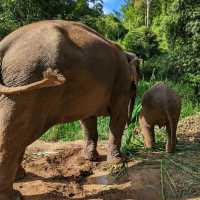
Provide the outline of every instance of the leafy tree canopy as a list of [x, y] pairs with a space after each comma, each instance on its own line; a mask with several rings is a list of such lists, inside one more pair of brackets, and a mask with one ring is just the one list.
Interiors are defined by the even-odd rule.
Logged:
[[44, 0], [1, 0], [0, 7], [0, 36], [4, 36], [18, 27], [32, 22], [41, 20], [50, 19], [64, 19], [80, 21], [87, 22], [88, 16], [95, 19], [103, 14], [103, 9], [102, 0]]

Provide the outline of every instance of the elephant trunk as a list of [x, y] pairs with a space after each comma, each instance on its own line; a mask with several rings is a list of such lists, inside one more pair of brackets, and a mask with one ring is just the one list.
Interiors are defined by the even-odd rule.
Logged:
[[132, 115], [135, 102], [136, 95], [133, 95], [130, 100], [128, 108], [128, 120], [127, 125], [129, 125], [132, 121]]

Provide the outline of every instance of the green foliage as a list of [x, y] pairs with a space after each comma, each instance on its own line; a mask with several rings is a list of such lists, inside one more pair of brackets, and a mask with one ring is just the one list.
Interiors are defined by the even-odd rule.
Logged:
[[186, 73], [183, 79], [184, 80], [185, 80], [190, 83], [193, 87], [198, 87], [200, 82], [200, 74], [195, 75], [195, 74], [190, 73]]
[[150, 58], [148, 60], [144, 61], [143, 65], [141, 65], [141, 70], [143, 73], [143, 77], [147, 80], [149, 80], [153, 74], [156, 77], [153, 79], [160, 80], [166, 80], [164, 79], [176, 80], [177, 76], [176, 70], [174, 64], [174, 57], [166, 52], [161, 52], [160, 54]]
[[177, 58], [176, 62], [174, 63], [179, 76], [183, 79], [188, 82], [192, 82], [194, 84], [199, 84], [200, 60], [200, 20], [199, 22], [200, 14], [200, 5], [199, 1], [191, 0], [175, 0], [171, 5], [169, 9], [170, 16], [168, 18], [165, 22], [166, 32], [168, 42], [171, 53]]
[[106, 15], [99, 18], [96, 23], [97, 30], [102, 34], [108, 38], [112, 40], [118, 40], [122, 38], [123, 38], [127, 31], [126, 30], [119, 19], [113, 15], [111, 13], [110, 15]]
[[[131, 0], [127, 0], [121, 9], [123, 13], [124, 17], [124, 24], [127, 29], [131, 31], [135, 29], [145, 25], [146, 11], [146, 0], [134, 0], [136, 1]], [[152, 22], [155, 16], [156, 16], [160, 15], [162, 8], [162, 0], [154, 0], [151, 2], [150, 17], [150, 21]]]
[[60, 141], [58, 140], [66, 141], [70, 141], [80, 139], [84, 138], [83, 137], [83, 133], [81, 129], [80, 124], [79, 122], [71, 122], [73, 123], [58, 125], [54, 126], [45, 133], [41, 138], [42, 140], [49, 141]]
[[134, 4], [132, 0], [127, 0], [124, 5], [123, 5], [121, 9], [123, 13], [124, 17], [123, 19], [124, 23], [124, 26], [130, 31], [131, 31], [141, 26], [144, 26], [145, 24], [145, 7], [142, 0], [137, 6], [134, 6]]
[[103, 15], [103, 14], [99, 16], [85, 15], [85, 16], [80, 18], [82, 23], [83, 23], [91, 27], [107, 38], [108, 38], [115, 41], [123, 39], [123, 38], [127, 32], [127, 31], [124, 26], [120, 19], [120, 16], [116, 16], [119, 14], [117, 13], [113, 14]]
[[135, 53], [141, 58], [146, 60], [147, 59], [159, 54], [159, 44], [157, 40], [156, 36], [153, 32], [148, 29], [144, 27], [142, 27], [138, 29], [133, 30], [135, 31], [128, 32], [123, 41], [123, 44], [126, 49]]
[[3, 37], [20, 26], [36, 21], [50, 19], [64, 19], [69, 20], [80, 21], [85, 24], [93, 28], [105, 36], [113, 40], [117, 40], [122, 39], [127, 32], [119, 18], [113, 14], [107, 15], [103, 14], [103, 0], [58, 0], [60, 1], [52, 0], [45, 0], [47, 1], [39, 0], [6, 0], [1, 3], [0, 8], [0, 37]]
[[[103, 14], [103, 0], [11, 0], [0, 0], [0, 38], [3, 37], [20, 26], [36, 21], [48, 19], [63, 19], [79, 21], [93, 28], [111, 40], [116, 40], [122, 44], [126, 50], [134, 52], [144, 61], [141, 67], [144, 80], [139, 83], [139, 92], [133, 114], [135, 121], [126, 129], [124, 133], [122, 150], [130, 155], [143, 147], [143, 139], [141, 135], [133, 135], [134, 128], [138, 126], [137, 121], [141, 107], [141, 98], [144, 92], [155, 83], [156, 80], [163, 80], [182, 97], [182, 107], [181, 118], [182, 118], [200, 111], [200, 104], [198, 98], [194, 96], [193, 87], [199, 86], [200, 80], [200, 0], [153, 0], [150, 9], [150, 22], [151, 26], [148, 30], [145, 26], [146, 8], [146, 0], [126, 0], [121, 10], [122, 10], [123, 16], [118, 13], [106, 15]], [[42, 139], [47, 141], [70, 140], [83, 139], [83, 134], [79, 122], [64, 124], [55, 126], [42, 136]], [[98, 121], [98, 129], [101, 139], [107, 139], [109, 118], [100, 118]], [[162, 129], [157, 136], [158, 144], [157, 149], [163, 149], [165, 140], [165, 135]]]
[[[1, 0], [0, 9], [0, 37], [3, 37], [10, 32], [16, 29], [17, 27], [36, 21], [48, 19], [66, 19], [85, 22], [87, 24], [91, 25], [91, 19], [94, 25], [99, 17], [103, 15], [102, 4], [102, 0], [58, 0], [60, 1], [52, 0], [45, 0], [47, 1], [39, 0]], [[89, 6], [89, 3], [92, 3], [93, 6]]]
[[[54, 126], [47, 131], [41, 138], [42, 140], [47, 141], [61, 141], [59, 140], [66, 141], [70, 141], [79, 140], [84, 138], [84, 134], [78, 121], [69, 123], [65, 124], [62, 124]], [[101, 117], [99, 118], [98, 119], [98, 128], [99, 138], [102, 140], [104, 140], [108, 138], [109, 126], [109, 117]]]
[[[144, 75], [148, 77], [154, 70], [154, 72], [158, 78], [167, 78], [173, 80], [175, 79], [180, 81], [182, 80], [195, 86], [199, 85], [200, 59], [200, 2], [195, 0], [162, 0], [152, 1], [150, 8], [150, 19], [151, 25], [150, 29], [153, 34], [156, 34], [159, 48], [160, 48], [162, 52], [161, 56], [158, 52], [152, 55], [147, 53], [149, 48], [148, 45], [143, 45], [144, 39], [142, 31], [137, 29], [141, 29], [145, 25], [146, 9], [146, 0], [134, 0], [136, 1], [127, 0], [122, 7], [122, 11], [124, 15], [124, 20], [123, 18], [124, 25], [129, 31], [125, 38], [123, 43], [127, 50], [132, 50], [146, 60], [143, 65]], [[151, 39], [147, 44], [154, 44]]]

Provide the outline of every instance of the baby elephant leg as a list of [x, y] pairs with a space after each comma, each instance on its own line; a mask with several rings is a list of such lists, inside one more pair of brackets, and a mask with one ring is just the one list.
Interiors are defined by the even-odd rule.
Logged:
[[144, 144], [146, 148], [152, 148], [155, 144], [155, 137], [154, 130], [154, 126], [150, 126], [146, 121], [147, 120], [143, 119], [141, 120], [140, 118], [139, 122], [140, 126], [144, 139]]
[[176, 137], [177, 122], [172, 122], [174, 123], [168, 123], [166, 127], [167, 128], [167, 132], [168, 136], [166, 147], [166, 152], [171, 153], [173, 153], [175, 151], [177, 138]]
[[97, 118], [95, 117], [90, 117], [90, 118], [82, 120], [81, 121], [82, 126], [84, 130], [85, 136], [85, 140], [86, 144], [85, 145], [85, 149], [84, 151], [86, 159], [93, 161], [98, 160], [99, 155], [96, 148], [97, 148], [98, 135], [97, 128]]
[[155, 143], [155, 142], [154, 127], [143, 127], [142, 130], [144, 138], [144, 143], [146, 148], [150, 148], [154, 147]]

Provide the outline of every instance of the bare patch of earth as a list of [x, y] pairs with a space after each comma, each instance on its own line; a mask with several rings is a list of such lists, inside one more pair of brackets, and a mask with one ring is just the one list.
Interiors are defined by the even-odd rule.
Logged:
[[100, 162], [91, 162], [84, 159], [82, 155], [82, 142], [60, 143], [46, 143], [38, 141], [27, 149], [23, 164], [27, 172], [27, 177], [15, 184], [15, 188], [22, 192], [26, 200], [43, 200], [86, 199], [109, 199], [113, 200], [130, 199], [144, 199], [155, 200], [160, 199], [160, 181], [159, 165], [155, 164], [152, 168], [145, 164], [141, 164], [141, 161], [131, 161], [126, 168], [125, 172], [122, 176], [117, 178], [109, 174], [109, 170], [107, 169], [106, 154], [106, 150], [105, 145], [100, 145], [99, 150], [102, 157]]
[[101, 158], [99, 162], [91, 162], [84, 159], [82, 153], [83, 141], [63, 143], [47, 143], [38, 141], [28, 147], [23, 163], [24, 168], [26, 169], [27, 175], [24, 179], [14, 184], [15, 189], [19, 190], [23, 195], [26, 200], [67, 200], [65, 199], [86, 200], [98, 199], [105, 200], [159, 200], [164, 199], [173, 200], [177, 199], [186, 200], [195, 200], [200, 199], [200, 147], [198, 139], [193, 139], [199, 137], [200, 129], [200, 114], [186, 119], [179, 123], [178, 136], [181, 142], [179, 143], [176, 154], [170, 155], [160, 152], [144, 152], [136, 156], [131, 160], [118, 166], [113, 164], [112, 168], [106, 161], [106, 144], [100, 144], [98, 148]]

